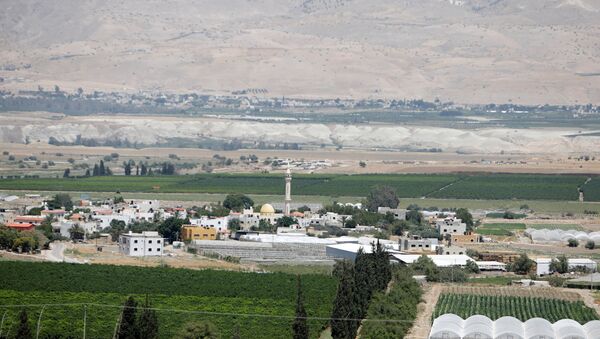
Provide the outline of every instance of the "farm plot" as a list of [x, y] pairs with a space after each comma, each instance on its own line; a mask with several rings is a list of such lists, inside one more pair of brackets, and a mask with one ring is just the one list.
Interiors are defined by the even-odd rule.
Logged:
[[521, 223], [487, 223], [482, 225], [477, 228], [477, 234], [487, 235], [508, 236], [512, 235], [514, 231], [519, 230], [525, 230], [525, 224]]
[[541, 288], [543, 287], [532, 289], [513, 286], [507, 287], [502, 287], [494, 286], [493, 288], [481, 286], [463, 286], [453, 285], [445, 287], [442, 293], [455, 294], [488, 295], [486, 296], [513, 296], [539, 298], [550, 298], [568, 301], [580, 301], [581, 299], [580, 295], [574, 292], [570, 292], [562, 290], [558, 290], [553, 288]]
[[464, 294], [442, 294], [436, 305], [433, 317], [434, 319], [443, 314], [452, 313], [458, 315], [464, 319], [477, 314], [484, 315], [494, 320], [504, 316], [512, 316], [524, 321], [532, 318], [539, 317], [544, 318], [553, 323], [561, 319], [568, 318], [584, 324], [592, 320], [598, 320], [598, 316], [595, 310], [586, 306], [580, 301], [568, 301], [556, 299], [530, 297], [508, 296], [472, 295]]
[[520, 199], [543, 200], [572, 200], [574, 201], [578, 199], [578, 187], [584, 184], [587, 178], [583, 176], [551, 175], [537, 175], [495, 174], [485, 175], [481, 174], [466, 177], [462, 180], [444, 189], [431, 194], [429, 197], [436, 198], [458, 198], [481, 199]]
[[[459, 199], [517, 199], [578, 201], [578, 187], [585, 181], [585, 177], [561, 175], [481, 174], [461, 175], [439, 174], [371, 174], [347, 175], [295, 174], [293, 181], [293, 193], [299, 195], [341, 197], [345, 196], [364, 197], [374, 186], [385, 185], [393, 187], [400, 198], [419, 198], [423, 197]], [[0, 179], [0, 190], [61, 191], [159, 193], [216, 193], [220, 194], [235, 193], [273, 195], [282, 195], [284, 188], [282, 174], [199, 174], [198, 175], [154, 176], [122, 176], [75, 178], [46, 178]]]
[[[128, 296], [132, 295], [141, 303], [147, 295], [158, 314], [160, 338], [173, 338], [185, 323], [209, 320], [214, 324], [223, 338], [231, 337], [234, 328], [237, 323], [243, 338], [291, 338], [291, 327], [294, 316], [296, 289], [296, 276], [282, 273], [263, 274], [205, 270], [201, 271], [167, 268], [151, 268], [99, 265], [85, 265], [15, 262], [0, 262], [0, 312], [6, 315], [3, 333], [16, 330], [18, 313], [22, 307], [12, 307], [8, 305], [26, 305], [30, 319], [38, 319], [44, 305], [48, 305], [42, 317], [40, 336], [80, 337], [83, 330], [84, 309], [86, 313], [86, 329], [88, 338], [111, 338], [120, 312], [119, 308]], [[327, 322], [336, 288], [336, 280], [329, 275], [302, 275], [303, 289], [308, 317], [320, 318], [308, 321], [312, 338], [317, 336]]]

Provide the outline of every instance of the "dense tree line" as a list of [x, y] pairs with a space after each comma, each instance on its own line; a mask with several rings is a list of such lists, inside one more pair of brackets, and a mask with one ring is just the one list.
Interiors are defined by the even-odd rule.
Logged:
[[[406, 267], [396, 267], [393, 273], [392, 284], [388, 294], [382, 291], [374, 293], [367, 315], [361, 330], [360, 337], [368, 339], [391, 338], [404, 338], [412, 326], [417, 314], [417, 306], [421, 299], [422, 291], [418, 283], [412, 277], [412, 271]], [[388, 319], [402, 320], [395, 322], [382, 322], [376, 320], [386, 320]]]
[[379, 242], [372, 245], [372, 253], [366, 253], [359, 251], [354, 263], [347, 261], [338, 262], [334, 268], [334, 275], [339, 278], [338, 288], [334, 302], [331, 318], [332, 337], [335, 339], [346, 339], [355, 338], [361, 320], [366, 316], [370, 301], [374, 293], [384, 291], [391, 279], [391, 268], [387, 252]]

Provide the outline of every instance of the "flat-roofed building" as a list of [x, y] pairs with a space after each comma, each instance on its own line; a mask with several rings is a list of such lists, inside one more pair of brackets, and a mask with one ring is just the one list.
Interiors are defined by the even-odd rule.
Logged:
[[202, 240], [217, 240], [217, 229], [213, 227], [207, 226], [187, 225], [183, 225], [181, 231], [181, 237], [183, 241]]
[[149, 232], [135, 233], [129, 232], [128, 234], [122, 234], [119, 238], [119, 249], [121, 253], [130, 256], [162, 256], [164, 248], [164, 239], [160, 236], [158, 232]]

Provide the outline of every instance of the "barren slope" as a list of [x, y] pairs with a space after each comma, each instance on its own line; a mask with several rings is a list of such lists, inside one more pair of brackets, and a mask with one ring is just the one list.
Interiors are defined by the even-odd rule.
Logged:
[[0, 66], [13, 66], [0, 71], [0, 89], [35, 88], [39, 85], [47, 88], [56, 84], [71, 90], [81, 87], [85, 89], [188, 91], [223, 93], [249, 88], [265, 88], [268, 96], [331, 97], [439, 98], [467, 103], [507, 102], [524, 103], [600, 103], [600, 0], [239, 0], [219, 1], [197, 0], [60, 1], [4, 0], [0, 13]]

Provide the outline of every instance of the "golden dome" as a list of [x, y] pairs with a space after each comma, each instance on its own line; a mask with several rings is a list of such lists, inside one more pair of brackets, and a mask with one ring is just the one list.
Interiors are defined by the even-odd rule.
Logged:
[[269, 204], [264, 204], [261, 206], [260, 213], [261, 214], [274, 214], [275, 212], [275, 210], [273, 206]]

